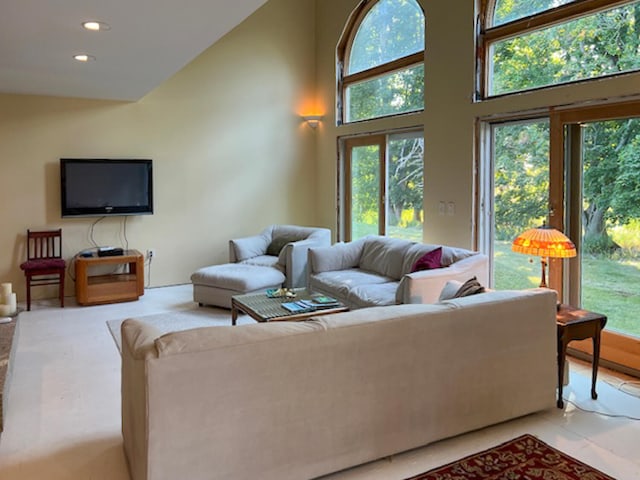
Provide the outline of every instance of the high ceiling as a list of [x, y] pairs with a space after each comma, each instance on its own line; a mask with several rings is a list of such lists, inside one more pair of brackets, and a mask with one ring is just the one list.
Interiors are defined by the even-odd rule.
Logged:
[[[0, 93], [47, 95], [116, 100], [138, 100], [179, 70], [259, 8], [267, 0], [0, 0]], [[84, 29], [82, 23], [91, 20], [106, 22], [111, 28], [107, 31], [92, 32]], [[95, 61], [79, 62], [72, 57], [80, 52], [95, 56]]]

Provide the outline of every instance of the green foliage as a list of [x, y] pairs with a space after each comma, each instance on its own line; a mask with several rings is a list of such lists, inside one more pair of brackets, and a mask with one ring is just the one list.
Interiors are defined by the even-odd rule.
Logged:
[[[389, 208], [386, 222], [391, 225], [408, 224], [421, 226], [422, 222], [419, 214], [423, 207], [424, 179], [423, 175], [424, 167], [424, 140], [421, 136], [407, 138], [403, 136], [396, 137], [391, 136], [389, 142], [388, 188]], [[403, 221], [402, 215], [405, 210], [411, 210], [415, 213], [410, 221]]]
[[494, 192], [495, 238], [499, 240], [510, 240], [526, 229], [540, 226], [546, 218], [549, 186], [549, 125], [547, 121], [538, 121], [529, 123], [508, 124], [494, 127]]
[[355, 37], [350, 53], [348, 70], [350, 74], [366, 70], [420, 51], [424, 50], [425, 40], [425, 25], [424, 16], [420, 7], [414, 0], [380, 0], [370, 10], [362, 22]]
[[351, 159], [352, 197], [351, 201], [352, 209], [352, 223], [360, 223], [378, 226], [377, 216], [380, 193], [380, 186], [379, 149], [377, 145], [356, 147], [352, 150]]
[[[630, 4], [509, 39], [498, 42], [494, 45], [492, 58], [493, 68], [491, 83], [491, 94], [500, 94], [573, 81], [632, 70], [640, 68], [640, 1]], [[516, 18], [526, 6], [521, 1], [517, 6], [515, 1], [502, 1], [496, 14], [503, 18], [511, 18], [512, 9]], [[536, 3], [530, 1], [526, 4]]]
[[575, 1], [575, 0], [496, 0], [493, 25], [499, 25], [528, 16], [545, 11], [552, 8]]
[[424, 108], [424, 64], [379, 77], [350, 86], [347, 90], [347, 121], [358, 121], [385, 116], [421, 110]]

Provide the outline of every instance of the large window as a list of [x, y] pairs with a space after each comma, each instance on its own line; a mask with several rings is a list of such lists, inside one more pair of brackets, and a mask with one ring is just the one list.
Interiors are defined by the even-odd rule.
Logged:
[[640, 1], [602, 0], [486, 0], [482, 17], [481, 34], [479, 38], [479, 61], [481, 66], [480, 94], [482, 98], [633, 71], [640, 69]]
[[424, 109], [424, 75], [425, 19], [421, 8], [415, 0], [364, 0], [353, 15], [338, 48], [339, 65], [338, 80], [339, 118], [346, 123], [417, 111]]

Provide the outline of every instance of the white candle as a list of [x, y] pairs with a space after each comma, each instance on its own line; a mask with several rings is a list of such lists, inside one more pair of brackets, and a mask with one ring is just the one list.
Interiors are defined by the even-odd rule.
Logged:
[[13, 312], [10, 311], [10, 305], [0, 304], [0, 317], [6, 317], [12, 314]]
[[9, 315], [12, 315], [16, 313], [17, 309], [17, 298], [16, 293], [12, 293], [9, 299], [8, 305], [10, 309], [10, 311]]
[[3, 297], [5, 296], [9, 296], [12, 292], [12, 284], [7, 282], [8, 283], [2, 283], [0, 286]]

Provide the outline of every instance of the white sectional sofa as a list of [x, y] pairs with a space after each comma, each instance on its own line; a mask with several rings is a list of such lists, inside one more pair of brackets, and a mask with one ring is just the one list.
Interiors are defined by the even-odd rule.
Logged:
[[132, 480], [200, 480], [233, 479], [290, 480], [310, 479], [544, 409], [555, 408], [556, 374], [556, 293], [550, 289], [536, 289], [525, 291], [496, 291], [430, 304], [400, 305], [360, 309], [301, 322], [280, 322], [203, 328], [160, 335], [152, 326], [131, 318], [122, 324], [122, 426], [124, 445]]
[[[331, 246], [309, 248], [308, 266], [308, 287], [313, 290], [336, 298], [352, 308], [410, 303], [432, 303], [436, 302], [447, 280], [466, 281], [475, 276], [481, 284], [488, 285], [488, 259], [486, 255], [464, 249], [445, 246], [424, 244], [382, 236], [368, 236], [350, 243], [338, 243]], [[442, 267], [412, 272], [412, 269], [421, 258], [440, 247], [442, 248], [441, 259], [438, 264]]]

